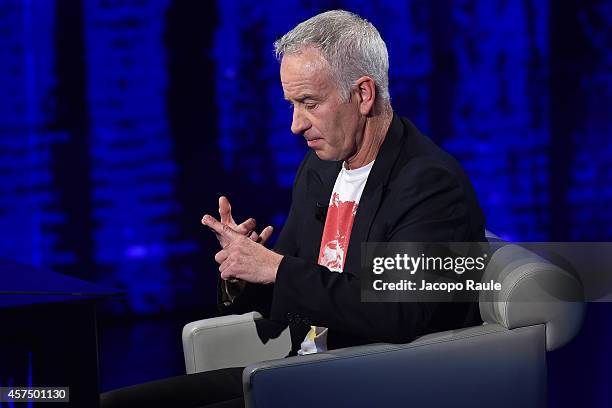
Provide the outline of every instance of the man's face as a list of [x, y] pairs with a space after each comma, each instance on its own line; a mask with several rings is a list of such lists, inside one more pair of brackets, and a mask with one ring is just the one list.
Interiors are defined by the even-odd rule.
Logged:
[[287, 55], [282, 58], [280, 73], [282, 85], [285, 97], [293, 106], [293, 116], [291, 131], [295, 134], [300, 134], [304, 136], [309, 147], [314, 150], [318, 157], [323, 160], [339, 161], [348, 159], [356, 153], [358, 144], [362, 137], [365, 118], [360, 114], [357, 98], [353, 94], [350, 101], [343, 102], [332, 77], [327, 63], [316, 48], [310, 47], [299, 54]]

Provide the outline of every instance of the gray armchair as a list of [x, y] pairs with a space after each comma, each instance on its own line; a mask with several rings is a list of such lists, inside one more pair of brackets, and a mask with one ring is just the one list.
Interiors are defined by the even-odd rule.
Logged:
[[489, 407], [546, 407], [546, 352], [561, 347], [572, 339], [580, 329], [584, 312], [584, 303], [577, 301], [559, 301], [559, 299], [582, 299], [582, 285], [573, 275], [519, 246], [508, 244], [500, 248], [492, 256], [482, 281], [493, 279], [502, 283], [502, 291], [482, 293], [479, 300], [481, 317], [485, 323], [480, 326], [429, 334], [406, 344], [375, 344], [334, 350], [313, 355], [284, 358], [291, 348], [288, 331], [265, 343], [257, 336], [256, 323], [261, 317], [255, 313], [206, 319], [187, 324], [183, 331], [183, 344], [187, 372], [191, 373], [233, 366], [246, 366], [242, 376], [246, 407], [310, 407], [316, 406], [377, 407], [409, 406], [413, 407], [466, 406]]

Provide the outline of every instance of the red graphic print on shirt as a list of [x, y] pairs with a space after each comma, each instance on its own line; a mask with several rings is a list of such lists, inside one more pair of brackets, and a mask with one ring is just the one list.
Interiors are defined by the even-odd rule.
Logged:
[[318, 263], [333, 271], [340, 272], [343, 270], [347, 250], [349, 243], [352, 227], [358, 204], [353, 201], [340, 201], [338, 192], [334, 192], [329, 206], [322, 238]]

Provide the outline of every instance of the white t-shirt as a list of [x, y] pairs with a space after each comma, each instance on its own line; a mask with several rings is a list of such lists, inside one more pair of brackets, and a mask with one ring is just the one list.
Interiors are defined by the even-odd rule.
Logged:
[[[318, 263], [333, 272], [341, 273], [343, 270], [352, 229], [353, 223], [360, 199], [370, 172], [375, 161], [372, 162], [358, 169], [350, 170], [346, 169], [344, 163], [337, 177], [331, 196], [326, 218], [319, 254]], [[310, 354], [327, 350], [327, 327], [311, 326], [311, 329], [302, 343], [298, 355]]]

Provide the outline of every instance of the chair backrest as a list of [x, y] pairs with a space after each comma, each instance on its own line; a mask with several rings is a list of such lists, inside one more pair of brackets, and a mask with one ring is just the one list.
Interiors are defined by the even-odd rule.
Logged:
[[[546, 350], [554, 350], [569, 342], [578, 332], [581, 326], [585, 310], [582, 285], [577, 277], [533, 252], [514, 244], [507, 244], [502, 246], [493, 253], [481, 281], [487, 282], [491, 280], [501, 283], [502, 287], [501, 291], [481, 291], [479, 298], [480, 313], [483, 320], [488, 323], [497, 323], [509, 329], [540, 324], [544, 324], [546, 329]], [[488, 232], [487, 237], [490, 242], [496, 241], [499, 246], [499, 238]]]

